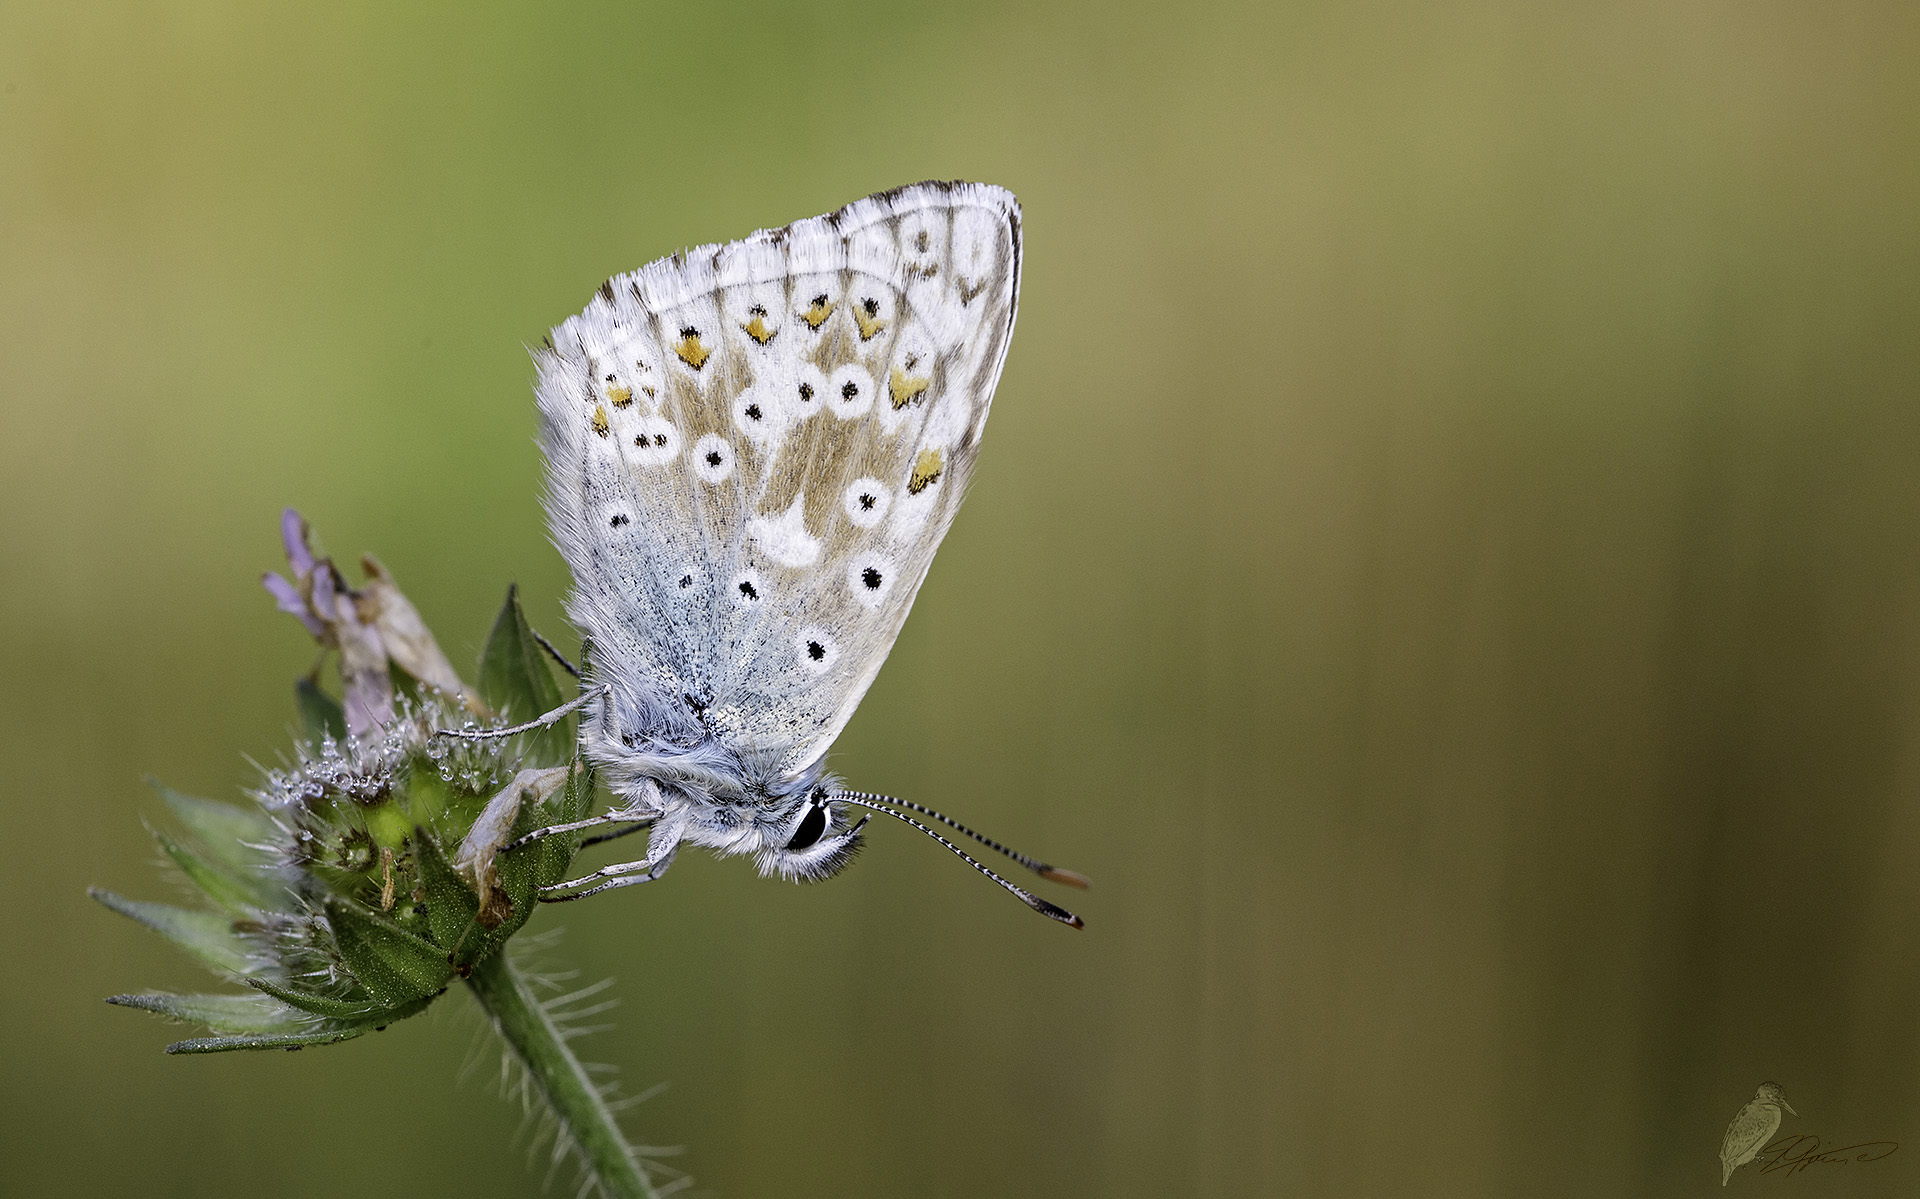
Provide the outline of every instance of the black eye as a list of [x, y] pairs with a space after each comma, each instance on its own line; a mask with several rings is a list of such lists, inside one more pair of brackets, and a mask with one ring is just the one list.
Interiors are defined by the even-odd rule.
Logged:
[[818, 804], [812, 804], [785, 848], [789, 851], [797, 851], [807, 849], [816, 843], [825, 831], [827, 823], [827, 808]]

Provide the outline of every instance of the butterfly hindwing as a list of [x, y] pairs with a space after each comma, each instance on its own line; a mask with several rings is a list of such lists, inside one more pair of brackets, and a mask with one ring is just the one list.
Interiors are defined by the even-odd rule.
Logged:
[[570, 615], [595, 642], [603, 678], [665, 716], [667, 726], [639, 732], [682, 743], [708, 736], [772, 773], [794, 776], [816, 761], [845, 724], [889, 652], [969, 480], [1016, 312], [1019, 263], [1019, 208], [1010, 193], [984, 185], [929, 183], [880, 194], [833, 213], [725, 245], [688, 251], [610, 281], [587, 310], [555, 330], [538, 381], [554, 534], [577, 579]]

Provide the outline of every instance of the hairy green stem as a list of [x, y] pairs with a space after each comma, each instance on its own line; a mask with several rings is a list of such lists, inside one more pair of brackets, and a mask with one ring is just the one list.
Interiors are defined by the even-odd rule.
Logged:
[[513, 967], [504, 948], [476, 965], [466, 982], [500, 1034], [529, 1073], [563, 1126], [563, 1134], [572, 1137], [608, 1199], [653, 1199], [655, 1193], [596, 1088], [520, 974]]

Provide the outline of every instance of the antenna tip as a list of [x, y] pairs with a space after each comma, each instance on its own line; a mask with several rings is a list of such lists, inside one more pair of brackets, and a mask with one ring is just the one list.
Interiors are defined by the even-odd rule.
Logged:
[[1015, 892], [1023, 897], [1034, 910], [1056, 921], [1076, 929], [1084, 929], [1085, 925], [1080, 917], [1046, 901], [1020, 892]]
[[1038, 872], [1043, 878], [1084, 890], [1090, 888], [1090, 881], [1086, 876], [1074, 871], [1048, 865], [1043, 865]]

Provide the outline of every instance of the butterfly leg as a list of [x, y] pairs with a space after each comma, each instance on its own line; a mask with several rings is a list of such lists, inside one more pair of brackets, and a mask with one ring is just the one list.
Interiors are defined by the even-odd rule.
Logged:
[[[665, 801], [656, 782], [646, 779], [624, 808], [612, 809], [600, 816], [535, 829], [506, 846], [505, 850], [513, 850], [557, 834], [612, 824], [630, 824], [635, 827], [613, 835], [618, 836], [653, 825], [659, 818]], [[580, 848], [611, 838], [597, 837], [583, 841]]]
[[505, 737], [553, 725], [570, 713], [586, 706], [598, 699], [612, 699], [612, 686], [602, 686], [585, 692], [580, 696], [529, 722], [505, 728], [472, 730], [466, 729], [434, 729], [432, 735], [474, 740], [481, 740]]
[[537, 630], [529, 629], [536, 642], [569, 674], [578, 681], [583, 677], [580, 668], [567, 659], [556, 647]]
[[[657, 820], [657, 816], [616, 810], [591, 818], [539, 828], [528, 833], [504, 846], [502, 851], [512, 851], [554, 835], [613, 824], [630, 824], [634, 827], [617, 835], [649, 827]], [[583, 842], [582, 846], [604, 839], [597, 837]]]
[[654, 881], [664, 872], [664, 864], [661, 867], [630, 875], [620, 876], [582, 891], [561, 895], [550, 895], [543, 893], [538, 897], [540, 902], [555, 903], [583, 899], [602, 892], [623, 887]]
[[681, 837], [679, 825], [656, 827], [651, 839], [647, 858], [637, 861], [609, 865], [582, 877], [540, 888], [539, 901], [544, 902], [562, 902], [580, 899], [606, 890], [653, 881], [665, 872], [675, 856]]
[[631, 824], [612, 833], [601, 834], [583, 839], [579, 845], [582, 849], [625, 837], [638, 832], [651, 829], [655, 821], [650, 818]]

